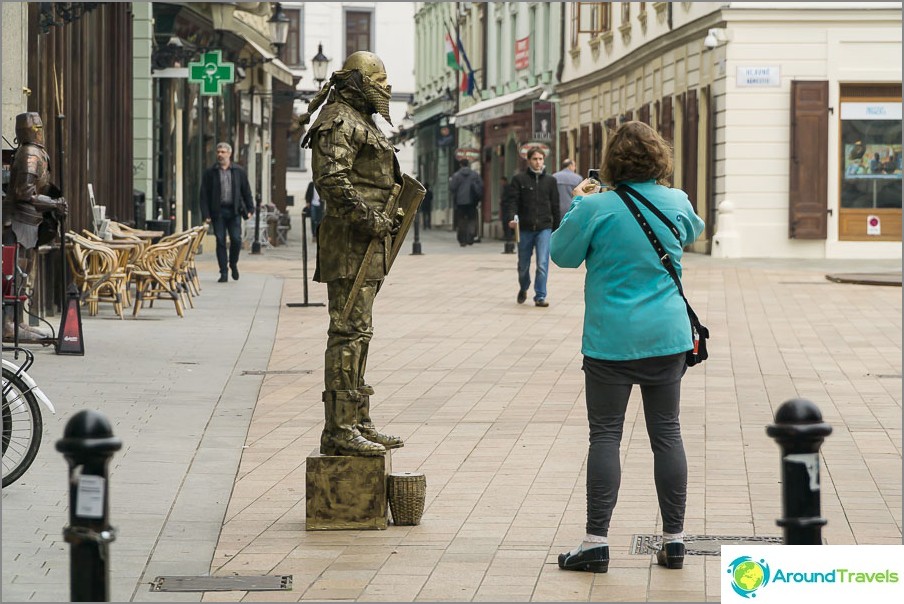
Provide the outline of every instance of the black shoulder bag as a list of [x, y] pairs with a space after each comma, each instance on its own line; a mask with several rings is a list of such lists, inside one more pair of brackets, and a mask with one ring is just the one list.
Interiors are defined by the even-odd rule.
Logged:
[[622, 185], [617, 188], [616, 192], [628, 208], [648, 238], [662, 264], [675, 283], [686, 305], [688, 315], [691, 324], [694, 347], [686, 353], [686, 362], [689, 367], [701, 363], [708, 358], [707, 345], [706, 341], [709, 336], [709, 331], [700, 322], [684, 294], [682, 284], [670, 257], [646, 220], [628, 194], [629, 193], [635, 197], [666, 225], [681, 245], [680, 233], [677, 228], [663, 213], [644, 197], [632, 188], [626, 185]]

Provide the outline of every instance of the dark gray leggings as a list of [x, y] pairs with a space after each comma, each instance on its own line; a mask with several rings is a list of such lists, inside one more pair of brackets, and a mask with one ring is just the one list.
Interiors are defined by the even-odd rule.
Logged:
[[[617, 500], [621, 476], [619, 451], [625, 415], [632, 384], [610, 383], [607, 374], [589, 370], [585, 359], [586, 400], [590, 430], [590, 442], [587, 475], [587, 518], [586, 533], [607, 537], [611, 517]], [[654, 457], [654, 479], [665, 533], [677, 534], [683, 532], [687, 487], [687, 464], [679, 424], [680, 373], [677, 380], [664, 384], [645, 384], [640, 379], [646, 425]]]

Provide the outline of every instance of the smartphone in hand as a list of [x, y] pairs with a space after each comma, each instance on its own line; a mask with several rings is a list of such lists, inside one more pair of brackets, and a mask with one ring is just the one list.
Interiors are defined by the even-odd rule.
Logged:
[[591, 179], [595, 180], [598, 184], [601, 184], [600, 174], [598, 169], [590, 169], [588, 172], [588, 178]]

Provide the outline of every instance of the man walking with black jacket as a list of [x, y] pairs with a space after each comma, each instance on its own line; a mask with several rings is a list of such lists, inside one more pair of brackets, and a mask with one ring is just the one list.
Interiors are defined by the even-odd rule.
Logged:
[[452, 199], [455, 206], [455, 214], [457, 230], [457, 237], [461, 247], [473, 244], [477, 233], [477, 207], [483, 196], [483, 183], [479, 174], [471, 169], [467, 159], [461, 159], [459, 163], [460, 169], [451, 177], [449, 186]]
[[550, 239], [552, 231], [558, 227], [560, 219], [559, 199], [556, 179], [544, 172], [545, 154], [539, 147], [533, 147], [527, 152], [528, 166], [526, 171], [513, 176], [509, 194], [503, 200], [504, 214], [505, 220], [511, 228], [519, 228], [520, 238], [518, 245], [518, 267], [519, 289], [516, 301], [520, 304], [525, 303], [530, 285], [530, 263], [533, 250], [536, 249], [536, 271], [534, 283], [534, 304], [539, 307], [548, 307], [547, 296], [547, 279], [550, 254]]
[[[254, 212], [254, 202], [248, 178], [244, 169], [231, 162], [232, 148], [228, 143], [219, 142], [216, 149], [217, 163], [205, 171], [202, 180], [200, 194], [201, 211], [205, 222], [213, 224], [216, 241], [216, 252], [220, 273], [219, 283], [228, 282], [227, 269], [231, 268], [233, 280], [239, 280], [237, 265], [242, 243], [242, 219], [246, 219]], [[229, 238], [228, 263], [226, 241], [227, 233]]]

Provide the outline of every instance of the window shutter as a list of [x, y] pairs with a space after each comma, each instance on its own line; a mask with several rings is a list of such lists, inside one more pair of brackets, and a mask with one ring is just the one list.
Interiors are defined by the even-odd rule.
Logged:
[[559, 153], [560, 161], [570, 157], [569, 153], [568, 142], [568, 138], [567, 131], [561, 130], [559, 134]]
[[594, 122], [592, 128], [593, 154], [591, 160], [591, 168], [599, 168], [602, 163], [603, 137], [603, 128], [601, 122]]
[[638, 120], [650, 126], [650, 104], [646, 103], [639, 108], [638, 115]]
[[697, 181], [698, 159], [698, 135], [699, 117], [696, 90], [689, 90], [686, 94], [683, 129], [682, 188], [688, 196], [696, 212], [697, 210], [697, 196], [698, 192]]
[[661, 107], [661, 111], [659, 114], [659, 132], [668, 142], [673, 143], [673, 127], [672, 104], [672, 96], [667, 96], [662, 98]]
[[828, 98], [829, 86], [827, 81], [791, 81], [790, 177], [789, 194], [789, 239], [827, 239], [827, 229], [828, 117]]
[[586, 124], [580, 127], [579, 158], [579, 174], [586, 175], [590, 166], [591, 155], [590, 140], [590, 128]]

